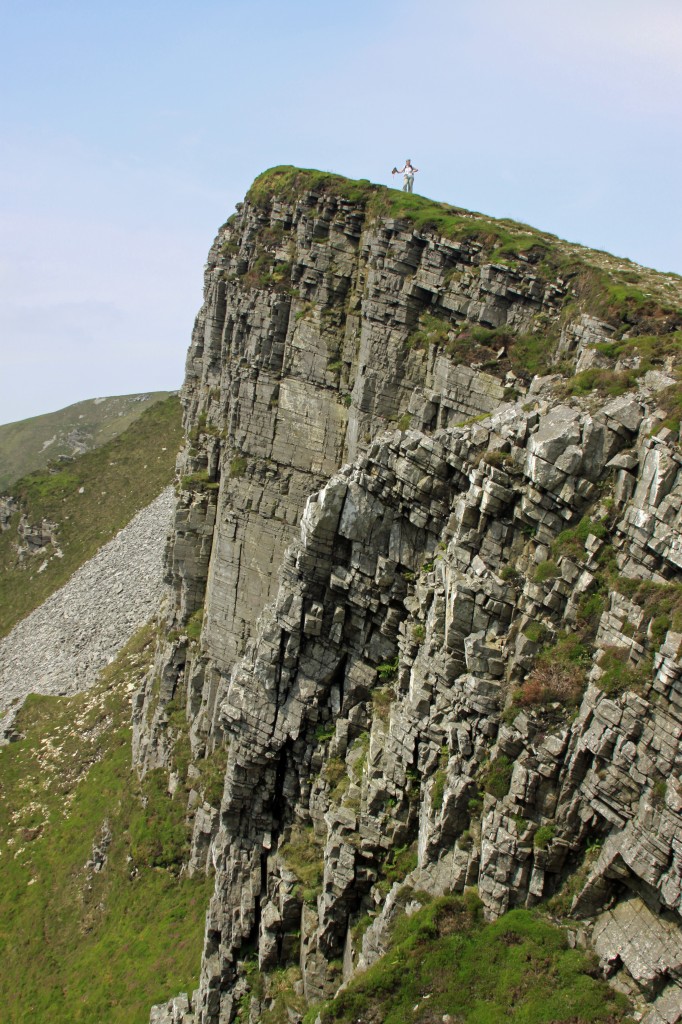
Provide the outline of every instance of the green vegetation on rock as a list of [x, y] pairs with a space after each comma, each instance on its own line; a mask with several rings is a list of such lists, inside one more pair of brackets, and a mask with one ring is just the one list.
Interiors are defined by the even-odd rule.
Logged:
[[555, 835], [556, 830], [555, 826], [551, 824], [547, 824], [542, 826], [535, 831], [533, 838], [533, 844], [536, 849], [545, 850]]
[[511, 220], [498, 220], [457, 208], [443, 202], [438, 202], [419, 195], [386, 189], [376, 198], [373, 211], [381, 215], [410, 221], [418, 230], [432, 231], [452, 240], [476, 240], [490, 248], [492, 259], [534, 252], [538, 256], [546, 251], [546, 247], [555, 237]]
[[179, 867], [189, 848], [185, 797], [169, 798], [164, 777], [157, 770], [140, 782], [130, 765], [130, 696], [152, 664], [156, 633], [148, 626], [131, 641], [93, 689], [70, 698], [30, 697], [16, 720], [24, 739], [0, 749], [0, 952], [0, 1001], [3, 1024], [147, 1024], [150, 1005], [196, 985], [203, 919], [213, 880], [179, 875]]
[[585, 543], [590, 535], [601, 540], [606, 534], [606, 524], [600, 520], [594, 520], [585, 515], [580, 521], [577, 526], [560, 532], [552, 544], [552, 550], [555, 557], [566, 555], [578, 559], [584, 557], [585, 551]]
[[[614, 328], [614, 348], [602, 354], [613, 360], [638, 354], [642, 366], [622, 371], [591, 369], [576, 377], [575, 394], [604, 388], [604, 393], [620, 393], [666, 355], [678, 362], [679, 337], [682, 324], [682, 279], [673, 274], [664, 275], [606, 253], [589, 249], [507, 218], [497, 219], [414, 194], [321, 171], [279, 165], [258, 176], [246, 197], [250, 203], [265, 210], [273, 199], [293, 203], [311, 192], [339, 197], [363, 210], [368, 222], [394, 220], [417, 231], [476, 247], [481, 261], [499, 265], [500, 270], [530, 274], [551, 286], [559, 282], [565, 287], [563, 317], [568, 321], [583, 312], [608, 321]], [[448, 330], [453, 326], [430, 311], [407, 341], [410, 348], [422, 348], [434, 343], [444, 345], [452, 358], [472, 362], [472, 344], [476, 349], [476, 360], [485, 367], [487, 358], [494, 365], [501, 347], [514, 373], [524, 376], [559, 368], [552, 365], [558, 339], [555, 327], [547, 333], [540, 324], [530, 333], [520, 335], [504, 326], [460, 325], [463, 330], [448, 337]], [[671, 419], [679, 423], [682, 399], [677, 393], [671, 397]], [[456, 271], [445, 279], [456, 287]], [[661, 348], [660, 336], [674, 339]], [[252, 270], [261, 286], [263, 275]]]
[[402, 882], [410, 872], [417, 868], [418, 860], [417, 844], [416, 841], [411, 844], [392, 849], [389, 853], [380, 870], [380, 878], [377, 884], [380, 892], [387, 894], [396, 882]]
[[237, 478], [241, 477], [245, 474], [248, 464], [247, 460], [244, 456], [238, 455], [233, 458], [230, 463], [230, 469], [229, 474], [230, 478]]
[[0, 635], [5, 635], [14, 624], [39, 605], [101, 547], [172, 482], [182, 432], [179, 399], [171, 397], [152, 406], [121, 435], [53, 472], [48, 470], [34, 473], [19, 480], [11, 490], [31, 523], [54, 522], [58, 527], [57, 542], [63, 556], [49, 558], [43, 572], [38, 570], [44, 558], [28, 555], [21, 557], [17, 551], [17, 527], [20, 513], [16, 512], [8, 529], [0, 534]]
[[280, 857], [285, 866], [297, 876], [301, 883], [301, 895], [306, 902], [314, 903], [321, 890], [324, 869], [323, 850], [315, 835], [313, 828], [296, 825], [291, 830], [288, 841], [281, 846], [279, 850]]
[[608, 581], [612, 587], [641, 607], [647, 618], [656, 620], [659, 632], [671, 628], [677, 632], [682, 632], [682, 583], [659, 583], [648, 580], [618, 576]]
[[[577, 633], [560, 633], [553, 642], [546, 645], [539, 654], [533, 669], [513, 696], [513, 707], [530, 707], [552, 703], [557, 703], [564, 709], [575, 707], [579, 702], [584, 689], [587, 671], [591, 658], [591, 649]], [[531, 640], [534, 635], [541, 636], [532, 630]]]
[[381, 186], [373, 185], [367, 180], [352, 180], [336, 174], [312, 169], [303, 169], [288, 165], [280, 165], [272, 168], [264, 172], [256, 178], [246, 196], [247, 201], [257, 206], [265, 206], [273, 196], [286, 200], [292, 200], [307, 192], [313, 191], [338, 195], [354, 203], [364, 203], [376, 192], [382, 190]]
[[502, 1020], [511, 1024], [586, 1024], [599, 1021], [610, 1024], [626, 1021], [627, 999], [614, 991], [600, 978], [595, 957], [568, 946], [566, 932], [529, 911], [513, 910], [491, 924], [482, 923], [478, 900], [471, 891], [463, 896], [446, 896], [429, 903], [416, 913], [397, 919], [390, 951], [367, 971], [351, 980], [345, 989], [332, 1000], [310, 1014], [310, 1021], [320, 1011], [322, 1024], [355, 1024], [357, 1020], [387, 1024], [427, 1024], [449, 1018], [462, 1024], [499, 1024]]
[[609, 695], [614, 696], [621, 694], [629, 690], [640, 691], [651, 678], [652, 674], [652, 665], [650, 659], [643, 659], [637, 665], [630, 663], [630, 650], [614, 647], [605, 647], [600, 652], [598, 664], [603, 673], [597, 681], [597, 685]]
[[481, 770], [480, 782], [484, 790], [498, 799], [502, 799], [508, 792], [514, 766], [512, 761], [505, 754], [500, 754]]
[[534, 574], [534, 581], [538, 584], [542, 584], [559, 576], [560, 572], [559, 568], [556, 562], [552, 560], [547, 560], [540, 563], [537, 567]]

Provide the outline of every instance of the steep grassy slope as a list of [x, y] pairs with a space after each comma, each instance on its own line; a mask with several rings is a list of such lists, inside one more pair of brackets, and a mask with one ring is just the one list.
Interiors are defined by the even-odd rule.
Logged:
[[259, 973], [255, 961], [247, 964], [248, 993], [242, 998], [236, 1020], [246, 1024], [254, 998], [260, 1006], [256, 1018], [264, 1024], [288, 1024], [305, 1013], [304, 1024], [362, 1024], [539, 1024], [633, 1024], [628, 998], [610, 988], [600, 975], [597, 958], [589, 952], [569, 947], [568, 933], [541, 913], [517, 910], [506, 913], [494, 923], [484, 924], [475, 890], [436, 899], [405, 889], [399, 900], [402, 904], [411, 903], [412, 914], [396, 918], [388, 953], [365, 972], [356, 975], [332, 1000], [306, 1008], [300, 992], [300, 970], [293, 966], [266, 974]]
[[72, 456], [94, 448], [121, 434], [152, 405], [169, 397], [169, 391], [86, 400], [57, 411], [0, 426], [0, 493], [25, 474], [48, 467], [48, 462], [57, 460], [61, 455]]
[[44, 471], [29, 475], [16, 483], [12, 489], [30, 523], [40, 523], [45, 519], [58, 524], [57, 541], [61, 557], [48, 550], [46, 557], [23, 553], [17, 549], [19, 512], [15, 512], [9, 529], [0, 534], [0, 635], [5, 635], [13, 625], [41, 603], [139, 511], [155, 498], [163, 488], [172, 482], [176, 456], [181, 437], [180, 403], [177, 397], [170, 397], [153, 405], [121, 435], [54, 472]]
[[[596, 958], [582, 951], [569, 948], [565, 932], [537, 914], [515, 909], [487, 926], [481, 921], [473, 890], [461, 896], [447, 896], [430, 902], [411, 917], [402, 917], [396, 922], [391, 947], [387, 954], [365, 973], [356, 977], [343, 992], [321, 1010], [322, 1024], [353, 1024], [360, 1019], [365, 1024], [434, 1024], [449, 1020], [450, 1024], [522, 1024], [585, 1024], [598, 1021], [610, 1024], [627, 1020], [627, 999], [611, 990], [599, 976]], [[311, 1023], [318, 1009], [305, 1018]]]
[[130, 765], [130, 698], [152, 660], [156, 633], [148, 626], [131, 642], [93, 690], [69, 699], [30, 697], [17, 722], [26, 738], [0, 750], [0, 1001], [3, 1024], [101, 1024], [145, 1024], [151, 1004], [172, 991], [191, 989], [196, 982], [203, 919], [211, 885], [206, 879], [190, 880], [177, 874], [187, 849], [186, 792], [171, 800], [158, 773], [151, 773], [141, 785]]

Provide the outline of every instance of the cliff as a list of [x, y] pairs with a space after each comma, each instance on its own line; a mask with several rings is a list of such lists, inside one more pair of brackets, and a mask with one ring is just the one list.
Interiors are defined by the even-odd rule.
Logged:
[[[682, 544], [680, 540], [680, 282], [528, 229], [316, 172], [279, 168], [262, 176], [215, 240], [206, 265], [205, 300], [195, 326], [182, 396], [187, 437], [167, 569], [173, 593], [168, 637], [134, 703], [134, 755], [141, 772], [162, 767], [194, 820], [189, 873], [215, 872], [198, 991], [152, 1010], [153, 1021], [274, 1020], [270, 971], [296, 963], [289, 1017], [296, 1019], [386, 952], [397, 915], [416, 902], [476, 886], [488, 920], [517, 907], [541, 907], [571, 922], [571, 942], [589, 946], [652, 1023], [680, 1020], [682, 961], [681, 758]], [[221, 757], [226, 763], [222, 801], [206, 801], [201, 770]], [[249, 959], [255, 954], [264, 984], [255, 985]], [[175, 754], [188, 736], [190, 759]]]

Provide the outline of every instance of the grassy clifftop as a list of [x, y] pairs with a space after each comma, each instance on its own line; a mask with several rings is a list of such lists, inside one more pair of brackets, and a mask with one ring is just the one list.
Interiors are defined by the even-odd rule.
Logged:
[[[649, 269], [605, 253], [561, 240], [553, 235], [508, 219], [497, 219], [363, 180], [353, 181], [333, 174], [284, 166], [270, 169], [256, 179], [246, 198], [267, 217], [275, 202], [306, 202], [306, 196], [333, 196], [360, 210], [368, 225], [382, 221], [426, 237], [451, 239], [463, 244], [465, 263], [490, 264], [512, 274], [512, 280], [525, 281], [530, 276], [553, 287], [561, 309], [551, 322], [540, 315], [531, 333], [522, 335], [507, 324], [494, 328], [475, 323], [458, 323], [433, 304], [420, 317], [418, 329], [407, 339], [408, 348], [441, 348], [454, 362], [479, 363], [502, 377], [508, 368], [527, 382], [535, 374], [552, 373], [565, 380], [557, 386], [557, 399], [592, 396], [596, 401], [637, 388], [649, 370], [664, 371], [655, 384], [666, 427], [678, 432], [682, 415], [682, 277]], [[609, 343], [595, 343], [590, 368], [576, 374], [575, 357], [563, 358], [558, 351], [562, 326], [579, 320], [583, 313], [609, 324]], [[446, 288], [456, 288], [456, 274], [450, 283], [446, 272], [444, 278]], [[269, 227], [264, 228], [263, 243], [267, 248]], [[503, 349], [504, 360], [496, 354]]]
[[369, 218], [392, 218], [413, 226], [415, 230], [459, 241], [470, 240], [480, 245], [483, 258], [512, 266], [531, 264], [537, 274], [550, 280], [560, 279], [570, 284], [570, 298], [584, 311], [606, 319], [624, 330], [634, 330], [638, 333], [660, 334], [682, 327], [682, 276], [662, 273], [587, 247], [564, 241], [551, 234], [509, 219], [496, 219], [418, 195], [321, 171], [279, 165], [256, 177], [246, 199], [256, 206], [267, 206], [273, 198], [294, 202], [309, 192], [336, 195], [365, 209]]

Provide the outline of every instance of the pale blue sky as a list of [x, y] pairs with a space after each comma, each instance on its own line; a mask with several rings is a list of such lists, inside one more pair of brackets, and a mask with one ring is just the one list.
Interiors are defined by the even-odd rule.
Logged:
[[682, 4], [677, 0], [514, 0], [347, 1], [340, 3], [221, 0], [135, 0], [106, 6], [91, 0], [0, 0], [0, 423], [24, 418], [89, 397], [179, 387], [194, 316], [201, 302], [202, 268], [211, 239], [259, 172], [275, 164], [292, 163], [391, 184], [390, 169], [409, 155], [420, 170], [416, 185], [423, 194], [498, 216], [506, 216], [662, 270], [682, 271], [680, 203], [682, 60]]

